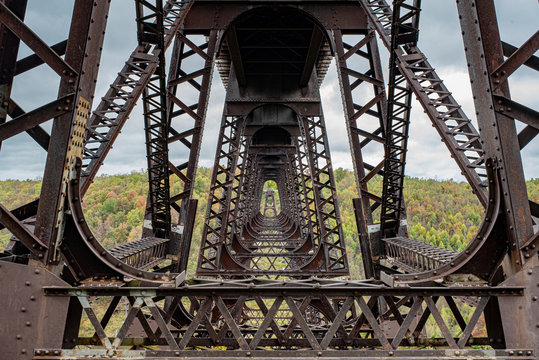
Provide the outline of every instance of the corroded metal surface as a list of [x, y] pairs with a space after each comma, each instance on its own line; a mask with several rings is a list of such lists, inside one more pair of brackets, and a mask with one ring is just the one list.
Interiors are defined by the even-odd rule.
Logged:
[[[0, 224], [14, 235], [0, 257], [1, 348], [9, 358], [164, 358], [187, 357], [220, 358], [458, 358], [532, 359], [537, 357], [539, 339], [538, 296], [539, 274], [538, 205], [527, 197], [520, 151], [539, 133], [538, 112], [510, 97], [508, 80], [522, 65], [538, 71], [538, 31], [519, 47], [501, 41], [493, 1], [456, 1], [479, 125], [477, 130], [418, 47], [420, 0], [396, 0], [391, 7], [385, 0], [240, 1], [230, 0], [136, 0], [138, 45], [90, 116], [110, 1], [75, 1], [68, 39], [50, 46], [25, 23], [26, 1], [1, 0], [0, 9], [0, 142], [26, 131], [48, 154], [40, 198], [13, 210], [0, 205]], [[479, 232], [464, 251], [459, 254], [408, 238], [403, 194], [411, 95], [415, 95], [486, 211]], [[144, 108], [150, 188], [143, 235], [139, 240], [106, 250], [86, 223], [81, 201], [141, 94]], [[367, 281], [344, 280], [349, 270], [323, 110], [319, 90], [333, 56], [336, 60], [358, 193], [354, 209]], [[227, 89], [202, 237], [196, 273], [206, 278], [185, 280], [198, 202], [192, 197], [214, 66]], [[39, 66], [49, 67], [60, 82], [57, 99], [25, 112], [10, 95], [18, 75]], [[386, 94], [377, 37], [389, 53], [390, 68]], [[170, 162], [168, 145], [178, 143], [187, 150], [178, 164]], [[177, 176], [183, 186], [179, 194], [170, 193], [169, 176]], [[81, 336], [81, 318], [87, 318], [95, 335]], [[126, 311], [118, 329], [109, 324], [120, 308]], [[383, 177], [382, 194], [372, 192], [372, 179]], [[28, 57], [16, 60], [21, 42], [33, 52]], [[50, 134], [40, 125], [54, 118]], [[272, 180], [278, 189], [267, 192], [265, 183]], [[427, 334], [428, 323], [437, 328], [437, 335]], [[366, 153], [380, 156], [370, 165]]]

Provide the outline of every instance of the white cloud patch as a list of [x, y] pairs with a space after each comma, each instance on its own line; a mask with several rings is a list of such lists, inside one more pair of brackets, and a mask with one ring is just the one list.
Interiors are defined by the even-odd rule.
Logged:
[[[465, 63], [456, 11], [455, 2], [424, 2], [421, 22], [424, 27], [420, 37], [420, 46], [468, 116], [474, 119], [475, 112]], [[407, 163], [407, 174], [411, 176], [463, 179], [458, 168], [418, 103], [414, 100]], [[136, 37], [133, 1], [112, 1], [94, 104], [98, 103], [136, 45]], [[321, 89], [326, 124], [334, 168], [352, 168], [347, 132], [345, 125], [339, 84], [333, 63]], [[142, 112], [139, 104], [134, 110], [99, 173], [124, 173], [145, 168], [146, 164]], [[35, 178], [43, 175], [43, 167], [46, 154], [27, 134], [21, 134], [4, 142], [0, 154], [0, 179], [15, 178]], [[63, 6], [66, 0], [30, 0], [27, 21], [38, 34], [50, 44], [63, 40], [69, 27], [72, 6]], [[509, 2], [500, 0], [496, 2], [499, 13], [505, 14], [499, 19], [503, 39], [518, 46], [536, 30], [530, 26], [539, 16], [539, 10], [535, 0], [517, 0]], [[56, 75], [44, 67], [40, 67], [16, 78], [12, 96], [26, 111], [38, 107], [56, 97], [58, 81]], [[199, 166], [212, 166], [214, 158], [222, 114], [225, 92], [215, 71], [200, 155]], [[519, 70], [510, 81], [512, 95], [514, 99], [535, 109], [539, 108], [539, 99], [537, 95], [537, 79], [531, 71]], [[539, 176], [539, 142], [536, 138], [522, 153], [527, 178]], [[375, 164], [381, 159], [381, 146], [368, 146], [363, 154], [365, 161]], [[181, 164], [184, 153], [180, 148], [172, 147], [170, 156], [173, 161]], [[380, 46], [384, 70], [387, 66], [387, 53]], [[515, 9], [528, 7], [531, 2], [531, 10], [523, 13]], [[23, 48], [19, 57], [27, 56], [30, 50]], [[367, 102], [369, 94], [361, 94]], [[43, 127], [50, 129], [50, 122]]]

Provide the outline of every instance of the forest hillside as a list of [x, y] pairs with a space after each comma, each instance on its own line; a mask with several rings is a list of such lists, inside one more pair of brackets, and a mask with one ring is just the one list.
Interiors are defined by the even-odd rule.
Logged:
[[[405, 185], [405, 199], [407, 207], [409, 234], [413, 238], [436, 246], [461, 251], [473, 237], [477, 231], [482, 219], [483, 210], [467, 183], [448, 180], [443, 181], [430, 179], [407, 178]], [[138, 172], [129, 174], [98, 177], [90, 188], [84, 200], [85, 216], [96, 236], [109, 249], [125, 241], [134, 241], [140, 237], [146, 199], [147, 181], [146, 174]], [[353, 172], [337, 168], [335, 175], [344, 234], [348, 251], [352, 278], [359, 278], [361, 274], [360, 250], [353, 210], [352, 200], [357, 194]], [[211, 176], [211, 170], [207, 168], [199, 168], [195, 184], [195, 196], [199, 201], [188, 275], [193, 276], [199, 249], [205, 211]], [[0, 182], [0, 203], [9, 209], [13, 209], [39, 196], [41, 183], [39, 180], [8, 180]], [[535, 201], [539, 201], [539, 178], [527, 181], [527, 187], [530, 198]], [[9, 240], [10, 234], [3, 229], [0, 233], [0, 247], [2, 250]], [[173, 177], [171, 183], [172, 193], [179, 193], [183, 185]], [[373, 193], [381, 193], [381, 177], [373, 180]]]

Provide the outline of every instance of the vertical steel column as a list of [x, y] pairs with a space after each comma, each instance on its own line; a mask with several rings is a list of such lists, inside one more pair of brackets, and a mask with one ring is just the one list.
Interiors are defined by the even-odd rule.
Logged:
[[312, 180], [315, 205], [315, 209], [317, 216], [317, 226], [320, 232], [320, 244], [325, 254], [325, 270], [329, 272], [334, 271], [348, 271], [348, 266], [339, 210], [329, 148], [326, 133], [325, 123], [322, 115], [317, 116], [303, 116], [300, 120], [300, 128], [305, 138], [305, 147], [309, 164], [310, 176]]
[[[189, 149], [189, 156], [187, 161], [177, 166], [169, 163], [170, 170], [181, 179], [184, 185], [181, 194], [171, 194], [171, 205], [179, 211], [179, 225], [187, 226], [187, 217], [191, 211], [190, 206], [192, 198], [202, 139], [202, 132], [204, 128], [214, 66], [215, 55], [217, 50], [217, 30], [211, 30], [205, 43], [199, 46], [195, 45], [185, 36], [177, 36], [177, 41], [182, 43], [176, 76], [171, 71], [168, 84], [170, 101], [169, 114], [170, 134], [169, 143], [179, 141]], [[172, 254], [180, 254], [179, 266], [178, 271], [186, 270], [191, 245], [190, 240], [184, 236], [193, 230], [185, 228], [179, 244], [172, 240], [169, 244], [168, 252]], [[179, 99], [180, 88], [181, 84], [188, 84], [199, 92], [197, 103], [193, 105], [187, 105]], [[184, 61], [195, 55], [199, 61], [203, 63], [201, 69], [188, 74], [181, 66], [185, 66]], [[176, 206], [177, 198], [182, 200], [178, 209]], [[178, 110], [173, 110], [177, 106]]]
[[156, 57], [157, 66], [142, 94], [148, 168], [149, 190], [149, 205], [147, 209], [150, 213], [153, 233], [155, 237], [169, 238], [171, 229], [170, 196], [168, 157], [168, 140], [169, 126], [167, 118], [167, 96], [165, 58], [165, 42], [164, 13], [162, 0], [155, 0], [155, 4], [142, 0], [136, 0], [138, 41], [140, 46], [154, 45], [153, 53]]
[[301, 136], [296, 139], [296, 145], [298, 157], [297, 160], [297, 166], [298, 178], [301, 179], [301, 186], [302, 191], [304, 211], [306, 218], [308, 234], [310, 235], [312, 243], [316, 246], [320, 246], [320, 233], [317, 224], [317, 216], [315, 210], [315, 205], [313, 185], [310, 174], [307, 152], [305, 150], [305, 139]]
[[[20, 39], [16, 36], [4, 25], [0, 22], [0, 49], [2, 49], [2, 55], [0, 58], [0, 125], [4, 124], [7, 121], [9, 101], [11, 97], [12, 82], [15, 75], [17, 59], [19, 49]], [[12, 11], [19, 19], [24, 20], [25, 12], [26, 12], [27, 0], [3, 0], [4, 5]], [[2, 144], [0, 140], [0, 150]]]
[[[509, 248], [508, 261], [502, 262], [503, 272], [506, 278], [502, 285], [518, 285], [526, 288], [524, 297], [512, 300], [501, 298], [492, 304], [485, 315], [488, 330], [499, 332], [503, 330], [505, 347], [535, 346], [535, 351], [539, 351], [539, 316], [536, 310], [537, 289], [539, 266], [536, 247], [538, 242], [533, 230], [530, 205], [527, 194], [522, 162], [520, 155], [521, 144], [516, 129], [515, 118], [529, 121], [534, 119], [536, 126], [539, 120], [538, 113], [511, 100], [507, 79], [515, 70], [529, 59], [539, 47], [539, 36], [537, 32], [505, 61], [496, 15], [494, 1], [457, 1], [457, 5], [476, 110], [483, 148], [487, 157], [496, 159], [501, 182], [501, 189], [498, 195], [501, 199], [501, 208], [497, 219], [505, 229], [504, 233], [497, 236], [503, 236]], [[486, 245], [493, 246], [498, 239], [491, 237]]]
[[391, 31], [391, 40], [389, 66], [388, 97], [388, 105], [385, 144], [385, 153], [381, 215], [381, 235], [388, 238], [398, 236], [402, 216], [405, 216], [405, 206], [403, 196], [404, 178], [408, 136], [411, 109], [412, 93], [410, 85], [400, 71], [397, 63], [398, 59], [396, 52], [399, 46], [413, 46], [417, 44], [420, 6], [420, 0], [413, 0], [410, 5], [403, 0], [394, 1]]
[[244, 118], [240, 116], [227, 115], [227, 107], [226, 104], [221, 127], [212, 176], [205, 220], [201, 243], [201, 247], [197, 269], [197, 275], [203, 275], [206, 270], [212, 272], [221, 270], [220, 259], [222, 248], [225, 244], [226, 233], [228, 230], [228, 221], [230, 213], [230, 201], [232, 194], [232, 189], [236, 171], [244, 125]]
[[481, 132], [483, 147], [487, 156], [497, 159], [502, 178], [501, 184], [503, 193], [504, 215], [508, 227], [507, 232], [511, 252], [512, 270], [504, 269], [507, 274], [521, 269], [523, 259], [520, 249], [533, 235], [532, 221], [526, 188], [518, 138], [514, 118], [508, 113], [497, 109], [497, 97], [510, 98], [507, 81], [500, 81], [497, 69], [503, 62], [503, 51], [493, 2], [488, 0], [471, 4], [458, 3], [458, 7], [471, 80], [475, 106], [478, 114], [478, 122]]
[[[365, 276], [369, 278], [375, 276], [374, 260], [378, 258], [383, 252], [380, 236], [380, 232], [370, 226], [374, 224], [373, 213], [381, 205], [381, 195], [373, 194], [369, 187], [369, 182], [377, 175], [383, 175], [384, 158], [381, 158], [377, 164], [366, 163], [363, 158], [363, 151], [365, 147], [376, 147], [380, 152], [385, 141], [387, 103], [379, 54], [374, 30], [370, 30], [366, 35], [356, 34], [349, 34], [358, 38], [356, 42], [349, 44], [345, 41], [341, 32], [337, 30], [333, 32], [336, 46], [337, 70], [340, 83], [347, 130], [359, 199], [355, 204], [356, 219], [362, 251], [364, 266]], [[364, 104], [359, 104], [359, 90], [371, 88], [372, 98]], [[372, 123], [376, 124], [374, 130], [368, 131], [366, 129], [372, 128]]]
[[[73, 135], [73, 129], [78, 112], [88, 112], [94, 93], [106, 23], [106, 20], [110, 2], [105, 0], [91, 2], [80, 0], [75, 2], [70, 32], [67, 44], [65, 60], [78, 74], [66, 74], [71, 78], [62, 80], [60, 84], [59, 97], [74, 93], [77, 102], [72, 111], [55, 119], [53, 125], [48, 151], [48, 155], [42, 185], [41, 197], [38, 208], [35, 231], [37, 236], [49, 247], [48, 261], [52, 262], [60, 260], [52, 255], [57, 244], [57, 236], [62, 225], [57, 222], [64, 205], [65, 189], [67, 185], [65, 174], [68, 164], [68, 147]], [[81, 108], [83, 102], [89, 107], [85, 110]]]

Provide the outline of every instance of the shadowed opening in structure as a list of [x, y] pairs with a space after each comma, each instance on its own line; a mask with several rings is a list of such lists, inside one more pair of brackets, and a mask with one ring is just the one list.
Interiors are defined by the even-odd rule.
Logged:
[[271, 126], [267, 126], [259, 130], [254, 134], [252, 142], [253, 145], [291, 145], [291, 138], [290, 133], [282, 128], [278, 127]]

